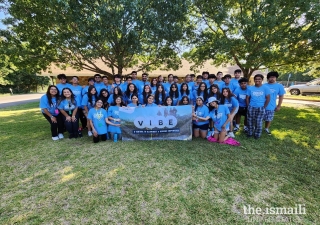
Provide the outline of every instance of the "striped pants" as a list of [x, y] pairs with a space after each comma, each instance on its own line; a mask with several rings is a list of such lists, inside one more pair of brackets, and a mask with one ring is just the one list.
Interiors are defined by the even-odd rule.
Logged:
[[256, 107], [248, 106], [247, 115], [248, 134], [249, 136], [253, 135], [256, 137], [260, 137], [262, 133], [262, 129], [263, 119], [265, 112], [265, 108], [263, 107]]

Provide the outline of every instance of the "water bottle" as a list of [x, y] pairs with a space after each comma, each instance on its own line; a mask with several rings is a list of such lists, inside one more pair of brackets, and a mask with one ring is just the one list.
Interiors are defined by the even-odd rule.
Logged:
[[116, 139], [118, 138], [116, 133], [115, 135], [114, 133], [114, 142], [115, 142], [119, 141]]

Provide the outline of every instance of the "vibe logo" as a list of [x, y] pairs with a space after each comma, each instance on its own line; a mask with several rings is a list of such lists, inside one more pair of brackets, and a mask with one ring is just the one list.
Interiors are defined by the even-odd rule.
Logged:
[[169, 115], [171, 116], [163, 117], [165, 116], [149, 117], [138, 117], [134, 120], [134, 124], [137, 128], [142, 129], [146, 128], [150, 129], [157, 128], [166, 128], [164, 127], [170, 128], [170, 129], [175, 127], [177, 125], [177, 121], [176, 117]]

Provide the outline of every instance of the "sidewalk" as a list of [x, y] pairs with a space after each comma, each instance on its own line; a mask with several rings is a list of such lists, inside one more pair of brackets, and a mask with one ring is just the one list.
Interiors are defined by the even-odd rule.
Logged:
[[39, 101], [42, 95], [45, 95], [42, 93], [40, 94], [33, 94], [15, 95], [11, 96], [3, 97], [0, 98], [0, 108], [4, 108], [6, 107], [18, 105], [27, 103], [31, 102], [35, 102]]

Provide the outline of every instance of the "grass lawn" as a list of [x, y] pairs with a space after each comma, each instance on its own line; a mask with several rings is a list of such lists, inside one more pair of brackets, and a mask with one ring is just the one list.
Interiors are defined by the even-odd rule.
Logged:
[[320, 96], [318, 95], [309, 95], [305, 96], [299, 95], [291, 95], [290, 93], [285, 95], [284, 96], [285, 99], [290, 99], [290, 98], [294, 99], [309, 100], [315, 100], [320, 101]]
[[[283, 107], [276, 115], [272, 128], [273, 136], [263, 135], [260, 140], [247, 139], [242, 132], [235, 136], [242, 143], [241, 147], [225, 146], [199, 139], [191, 141], [165, 141], [107, 142], [95, 144], [87, 137], [75, 140], [66, 139], [55, 142], [51, 141], [49, 125], [40, 113], [37, 102], [0, 110], [0, 197], [0, 224], [223, 224], [276, 224], [320, 224], [320, 108], [299, 108]], [[249, 215], [244, 213], [244, 206], [259, 207], [264, 211], [267, 207], [294, 207], [301, 203], [307, 214], [295, 215], [284, 214], [272, 215]]]

